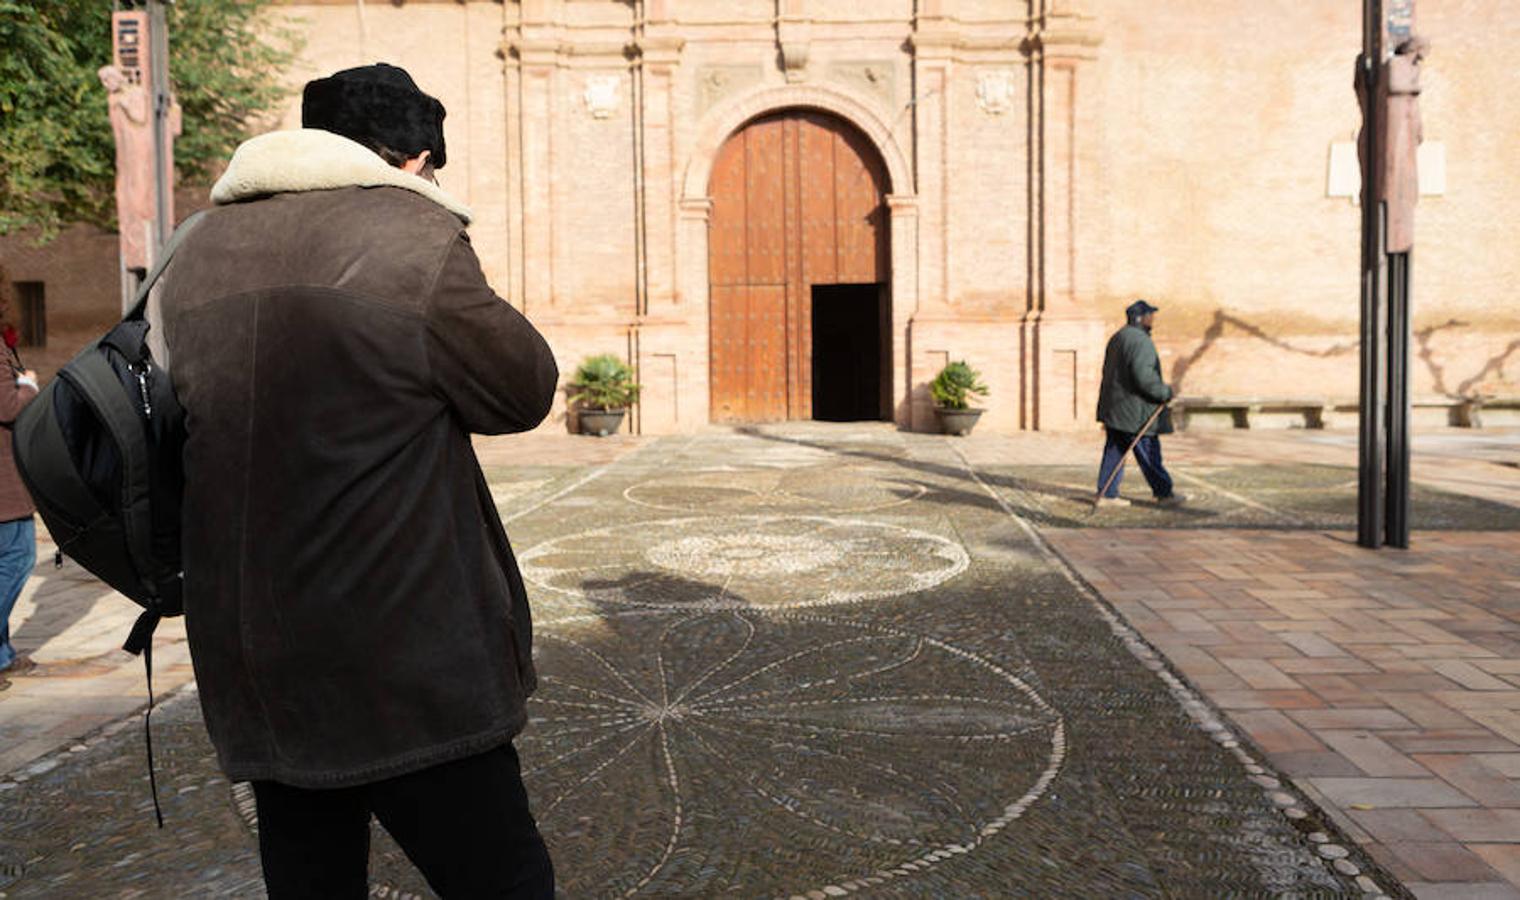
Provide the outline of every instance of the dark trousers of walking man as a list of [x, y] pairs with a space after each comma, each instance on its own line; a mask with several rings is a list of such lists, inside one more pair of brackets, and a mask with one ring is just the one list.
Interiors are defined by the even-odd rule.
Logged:
[[1166, 498], [1174, 495], [1173, 481], [1163, 465], [1161, 444], [1159, 438], [1153, 434], [1145, 435], [1136, 443], [1134, 434], [1126, 433], [1109, 427], [1105, 429], [1107, 435], [1098, 480], [1099, 489], [1108, 484], [1107, 492], [1102, 496], [1108, 499], [1119, 498], [1123, 473], [1124, 455], [1127, 447], [1134, 441], [1133, 454], [1154, 496], [1158, 498]]

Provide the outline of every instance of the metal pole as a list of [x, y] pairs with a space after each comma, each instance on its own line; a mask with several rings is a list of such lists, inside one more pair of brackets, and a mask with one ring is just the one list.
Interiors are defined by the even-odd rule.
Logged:
[[1411, 405], [1409, 389], [1410, 309], [1410, 267], [1412, 252], [1388, 254], [1387, 283], [1388, 398], [1385, 543], [1389, 546], [1408, 549], [1410, 533], [1409, 516], [1410, 502], [1410, 427]]
[[1382, 155], [1379, 143], [1378, 100], [1383, 22], [1381, 0], [1364, 0], [1364, 47], [1358, 62], [1363, 118], [1360, 140], [1362, 151], [1360, 365], [1358, 515], [1358, 544], [1373, 549], [1381, 546], [1385, 520], [1383, 501], [1383, 454], [1385, 438], [1384, 358], [1383, 347], [1385, 333], [1382, 317], [1382, 209], [1377, 190], [1379, 161]]
[[150, 96], [153, 119], [155, 203], [155, 225], [152, 245], [154, 262], [172, 229], [172, 164], [168, 134], [171, 100], [168, 54], [169, 50], [165, 4], [164, 0], [148, 0], [150, 31]]

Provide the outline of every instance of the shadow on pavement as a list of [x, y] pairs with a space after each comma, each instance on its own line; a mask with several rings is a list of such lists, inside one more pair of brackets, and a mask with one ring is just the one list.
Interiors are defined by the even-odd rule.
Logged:
[[[978, 469], [976, 474], [1020, 516], [1039, 526], [1057, 528], [1204, 528], [1278, 530], [1354, 530], [1356, 519], [1355, 469], [1314, 464], [1172, 468], [1180, 492], [1190, 495], [1186, 507], [1164, 508], [1148, 498], [1132, 498], [1132, 506], [1094, 510], [1090, 501], [1096, 489], [1096, 457], [1093, 466], [1002, 466]], [[879, 452], [858, 443], [846, 447], [746, 426], [734, 430], [760, 440], [795, 445], [901, 467], [968, 486], [963, 490], [938, 482], [923, 501], [998, 509], [965, 468]], [[1513, 506], [1415, 484], [1412, 493], [1412, 520], [1415, 530], [1520, 530], [1520, 510]], [[1125, 482], [1138, 478], [1138, 473], [1128, 473]]]

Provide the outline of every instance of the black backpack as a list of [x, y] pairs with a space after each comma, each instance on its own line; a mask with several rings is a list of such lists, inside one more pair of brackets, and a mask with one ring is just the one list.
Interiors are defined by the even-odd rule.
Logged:
[[[21, 412], [14, 425], [13, 448], [18, 470], [61, 555], [67, 555], [106, 584], [143, 607], [123, 647], [128, 652], [145, 656], [151, 713], [151, 637], [162, 617], [183, 614], [180, 538], [183, 479], [184, 414], [171, 385], [168, 372], [154, 362], [148, 346], [146, 312], [149, 293], [179, 244], [201, 216], [197, 214], [184, 222], [164, 248], [160, 259], [139, 288], [136, 304], [118, 325], [83, 349]], [[151, 735], [148, 744], [151, 776]]]

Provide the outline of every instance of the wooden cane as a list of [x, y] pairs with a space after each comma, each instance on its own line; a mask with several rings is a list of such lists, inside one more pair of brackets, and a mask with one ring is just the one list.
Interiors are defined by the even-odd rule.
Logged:
[[1128, 458], [1141, 438], [1146, 434], [1162, 412], [1171, 403], [1168, 401], [1159, 405], [1127, 447], [1118, 464], [1107, 480], [1099, 489], [1093, 500], [1093, 505], [1095, 509], [1106, 492], [1120, 473]]

